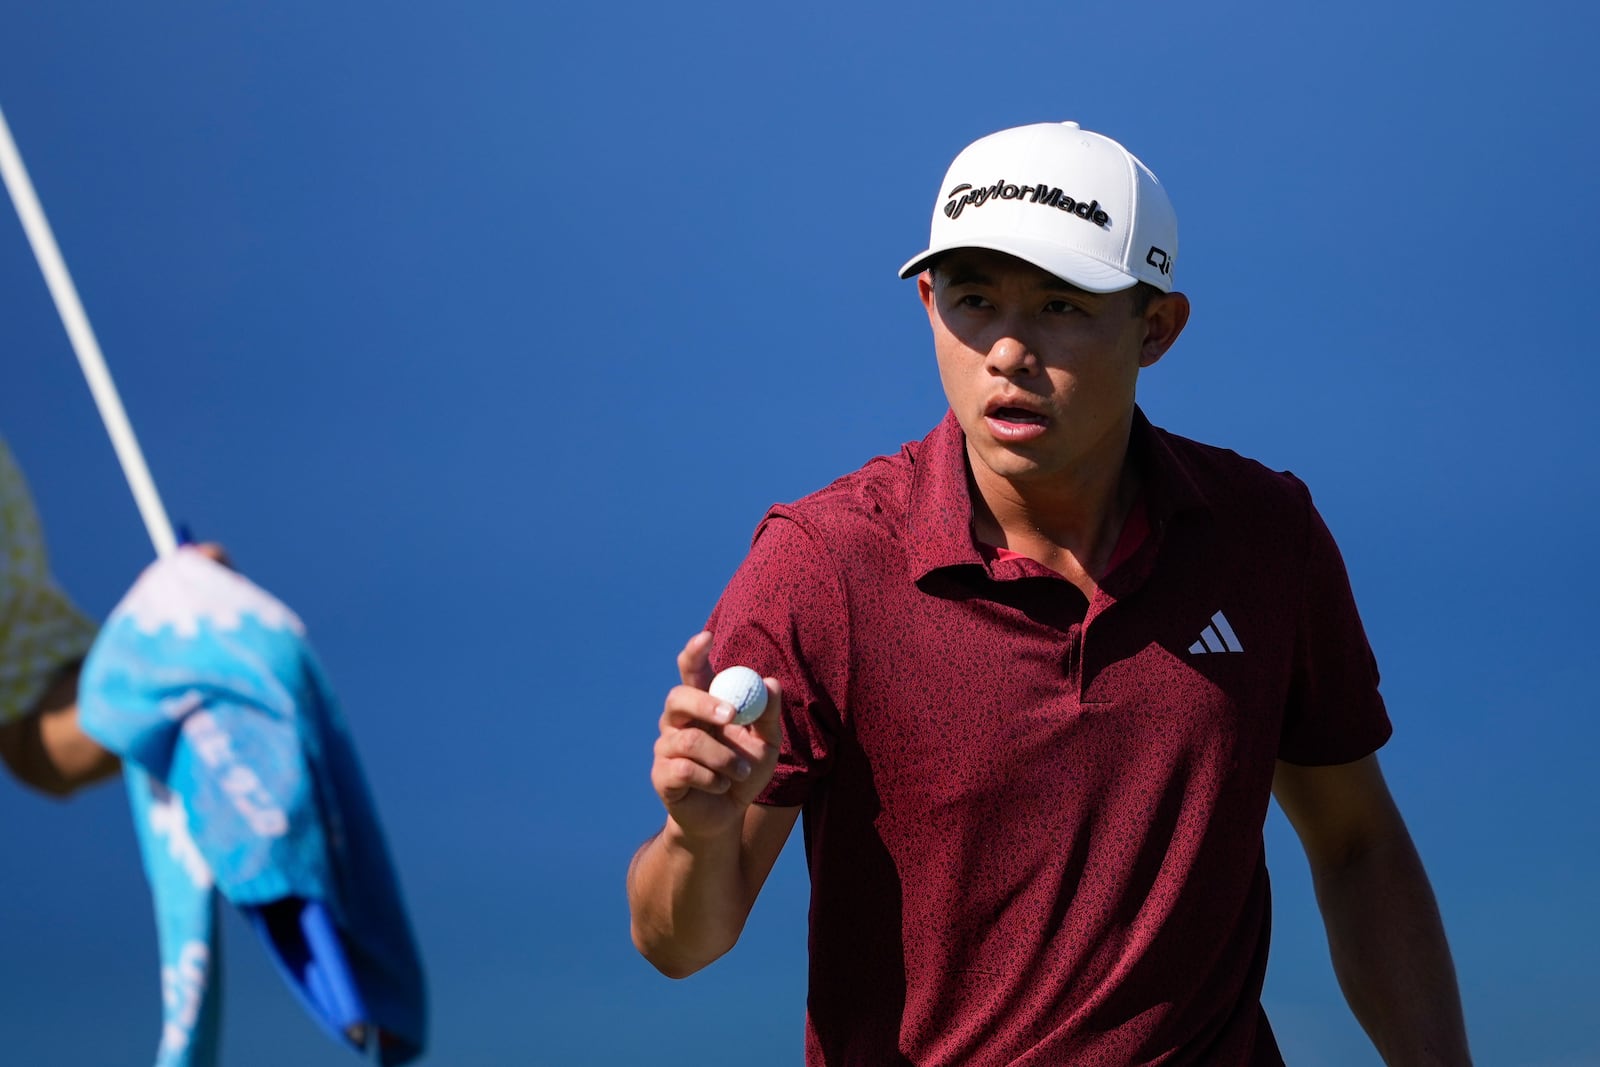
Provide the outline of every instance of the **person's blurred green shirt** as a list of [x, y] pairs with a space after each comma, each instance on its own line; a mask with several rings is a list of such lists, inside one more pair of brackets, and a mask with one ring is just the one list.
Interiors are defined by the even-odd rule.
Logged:
[[0, 724], [13, 721], [32, 708], [61, 669], [84, 658], [96, 634], [96, 626], [73, 605], [51, 576], [41, 530], [28, 487], [4, 440], [0, 440]]

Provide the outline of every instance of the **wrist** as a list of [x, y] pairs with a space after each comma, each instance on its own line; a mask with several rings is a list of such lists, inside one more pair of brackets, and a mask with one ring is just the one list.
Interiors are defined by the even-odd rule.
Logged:
[[733, 819], [724, 824], [709, 826], [686, 826], [669, 813], [660, 836], [662, 843], [670, 849], [680, 850], [699, 857], [719, 852], [730, 848], [736, 853], [740, 845], [742, 818]]

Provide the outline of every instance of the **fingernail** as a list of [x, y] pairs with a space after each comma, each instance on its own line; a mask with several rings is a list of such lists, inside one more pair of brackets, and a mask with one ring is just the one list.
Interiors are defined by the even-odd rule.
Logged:
[[736, 763], [734, 767], [734, 773], [735, 777], [741, 780], [745, 779], [751, 774], [751, 766], [748, 761], [741, 758]]
[[719, 722], [725, 723], [731, 721], [736, 711], [730, 704], [722, 703], [717, 705], [714, 711], [714, 718]]

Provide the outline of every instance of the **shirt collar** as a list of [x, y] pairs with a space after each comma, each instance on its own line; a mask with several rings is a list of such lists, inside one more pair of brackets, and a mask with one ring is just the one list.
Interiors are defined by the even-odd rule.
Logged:
[[1143, 480], [1142, 491], [1152, 531], [1180, 513], [1189, 510], [1209, 510], [1209, 504], [1189, 468], [1172, 449], [1165, 432], [1153, 426], [1136, 405], [1130, 435], [1130, 452]]
[[952, 411], [947, 411], [943, 419], [911, 452], [914, 463], [907, 515], [911, 577], [916, 580], [939, 568], [968, 564], [984, 565], [972, 533], [973, 509], [969, 486], [965, 436]]

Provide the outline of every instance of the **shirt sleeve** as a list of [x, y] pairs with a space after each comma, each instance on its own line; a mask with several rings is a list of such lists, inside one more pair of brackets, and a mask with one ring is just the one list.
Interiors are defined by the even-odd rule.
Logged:
[[820, 539], [793, 513], [782, 507], [771, 510], [756, 531], [750, 552], [725, 589], [707, 625], [713, 636], [712, 663], [715, 670], [740, 663], [779, 680], [783, 693], [783, 745], [773, 779], [756, 801], [777, 806], [801, 806], [826, 773], [833, 759], [849, 682], [849, 626], [841, 581]]
[[1280, 759], [1299, 765], [1320, 766], [1351, 762], [1373, 753], [1387, 741], [1393, 730], [1379, 688], [1379, 670], [1361, 621], [1342, 557], [1328, 527], [1305, 493], [1308, 522], [1305, 580], [1298, 613], [1294, 665], [1279, 752]]
[[28, 489], [4, 442], [0, 440], [0, 723], [12, 721], [33, 707], [56, 673], [86, 656], [96, 632], [96, 626], [76, 608], [51, 577], [38, 519]]

